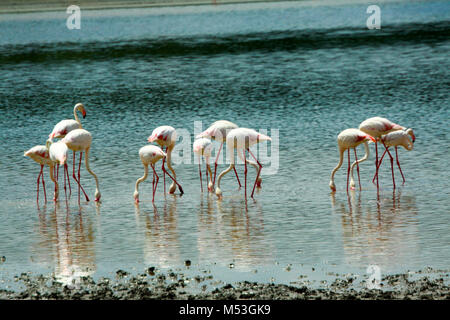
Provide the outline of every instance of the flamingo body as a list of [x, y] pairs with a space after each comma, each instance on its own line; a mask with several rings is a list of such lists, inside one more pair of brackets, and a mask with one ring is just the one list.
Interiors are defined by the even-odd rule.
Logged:
[[171, 147], [175, 145], [176, 140], [177, 136], [176, 131], [173, 127], [169, 126], [161, 126], [156, 128], [155, 128], [152, 133], [148, 139], [149, 142], [155, 142], [161, 146], [162, 147]]
[[225, 120], [219, 120], [215, 122], [212, 125], [204, 131], [195, 137], [198, 139], [199, 138], [210, 138], [216, 141], [220, 142], [224, 142], [226, 141], [227, 133], [232, 130], [237, 128], [239, 127], [235, 124], [229, 121]]
[[77, 129], [70, 131], [62, 140], [67, 146], [67, 147], [73, 151], [84, 151], [90, 147], [92, 140], [92, 136], [89, 131], [88, 131], [84, 129]]
[[86, 113], [85, 109], [83, 105], [84, 104], [79, 103], [75, 105], [74, 110], [74, 116], [75, 120], [73, 119], [69, 119], [63, 120], [57, 123], [54, 127], [52, 131], [49, 136], [50, 141], [54, 138], [62, 138], [71, 131], [77, 129], [81, 129], [82, 127], [81, 123], [77, 115], [77, 111], [81, 112], [83, 116], [84, 119], [86, 115]]
[[45, 184], [43, 172], [43, 167], [46, 165], [50, 167], [51, 169], [52, 162], [50, 159], [49, 153], [47, 147], [44, 145], [37, 145], [24, 152], [24, 156], [30, 157], [33, 160], [39, 164], [40, 164], [41, 168], [38, 176], [37, 183], [37, 204], [39, 201], [39, 185], [41, 175], [42, 177], [42, 181], [44, 192], [45, 202], [47, 201], [46, 196]]
[[394, 174], [393, 157], [389, 151], [389, 147], [394, 147], [396, 155], [396, 162], [403, 179], [403, 183], [405, 182], [405, 178], [402, 171], [398, 157], [398, 147], [401, 146], [405, 148], [406, 150], [411, 151], [413, 148], [415, 140], [415, 137], [412, 129], [394, 131], [382, 136], [381, 136], [380, 140], [384, 145], [386, 149], [381, 157], [377, 167], [376, 173], [373, 179], [377, 178], [379, 168], [386, 153], [390, 156], [391, 168], [394, 190], [396, 186]]
[[[47, 141], [47, 145], [50, 161], [51, 159], [50, 172], [50, 176], [55, 185], [54, 198], [53, 200], [56, 201], [58, 200], [59, 190], [58, 179], [54, 177], [54, 171], [53, 169], [56, 164], [59, 172], [59, 165], [64, 165], [64, 183], [65, 181], [66, 173], [68, 175], [67, 163], [68, 149], [67, 145], [61, 141], [54, 143], [50, 140]], [[65, 190], [65, 184], [64, 187]]]
[[405, 148], [406, 150], [411, 151], [413, 148], [415, 140], [415, 137], [412, 129], [406, 129], [408, 130], [403, 130], [395, 131], [385, 135], [381, 136], [381, 141], [388, 147], [396, 147], [401, 146]]
[[[171, 171], [173, 175], [174, 179], [176, 179], [176, 175], [175, 171], [172, 166], [171, 161], [171, 157], [172, 151], [175, 146], [177, 135], [175, 128], [168, 126], [161, 126], [154, 129], [152, 133], [148, 138], [148, 142], [155, 142], [163, 148], [166, 147], [166, 152], [167, 156], [163, 160], [162, 166], [164, 173], [164, 191], [165, 189], [165, 174], [166, 172], [164, 168], [165, 161], [167, 157], [167, 166]], [[174, 180], [169, 189], [169, 193], [172, 194], [176, 191], [177, 184]], [[183, 193], [181, 188], [180, 192]]]
[[37, 145], [24, 152], [24, 156], [30, 157], [32, 159], [36, 162], [42, 165], [46, 165], [50, 166], [51, 162], [48, 150], [46, 146], [44, 145]]
[[378, 178], [378, 170], [379, 166], [378, 153], [378, 142], [381, 136], [389, 133], [394, 131], [403, 130], [407, 129], [395, 123], [394, 123], [387, 119], [382, 117], [373, 117], [363, 121], [359, 126], [359, 129], [375, 138], [375, 155], [376, 153], [375, 162], [376, 170], [375, 175], [373, 181], [373, 183], [376, 177], [377, 181], [377, 189], [379, 189]]
[[[84, 129], [76, 129], [69, 132], [61, 141], [65, 143], [69, 149], [75, 152], [80, 151], [80, 165], [81, 161], [82, 153], [85, 152], [85, 165], [88, 172], [94, 177], [96, 184], [95, 201], [99, 201], [101, 196], [99, 189], [99, 184], [98, 179], [95, 173], [91, 169], [89, 165], [89, 153], [92, 140], [92, 136], [90, 132]], [[74, 172], [73, 176], [82, 190], [85, 195], [87, 202], [89, 199], [81, 186], [80, 181], [80, 168], [78, 171], [78, 181], [76, 178]]]
[[[148, 145], [143, 147], [139, 151], [139, 155], [142, 163], [144, 167], [144, 175], [136, 181], [134, 194], [133, 195], [136, 203], [140, 202], [139, 201], [139, 184], [147, 179], [148, 173], [148, 166], [151, 166], [153, 171], [153, 197], [152, 201], [154, 202], [157, 186], [159, 179], [159, 177], [156, 172], [154, 166], [158, 161], [167, 157], [166, 153], [162, 151], [162, 149], [154, 145]], [[166, 172], [164, 166], [162, 168], [164, 172], [168, 174], [174, 181], [176, 183], [175, 179], [172, 178], [169, 173]], [[178, 185], [181, 192], [183, 192], [181, 187]]]
[[[249, 152], [255, 159], [259, 168], [251, 196], [252, 198], [259, 178], [262, 166], [249, 150], [250, 146], [263, 141], [271, 141], [271, 138], [252, 129], [246, 128], [237, 128], [228, 132], [226, 139], [227, 149], [230, 154], [231, 163], [229, 167], [220, 174], [218, 178], [218, 183], [216, 189], [216, 194], [220, 199], [222, 196], [222, 192], [220, 188], [220, 182], [221, 178], [235, 167], [234, 158], [234, 150], [236, 149], [238, 155], [244, 163], [245, 167], [245, 199], [246, 197], [247, 163], [249, 163], [245, 156], [245, 150], [249, 151]], [[242, 150], [242, 154], [240, 153]]]
[[[336, 171], [340, 168], [343, 162], [343, 155], [345, 151], [352, 148], [354, 149], [361, 144], [364, 143], [366, 151], [366, 153], [364, 157], [358, 161], [357, 159], [352, 166], [352, 175], [350, 183], [352, 187], [354, 186], [353, 177], [353, 166], [367, 159], [369, 155], [369, 149], [367, 143], [369, 141], [376, 141], [373, 137], [358, 129], [352, 128], [343, 131], [338, 135], [337, 139], [340, 156], [339, 164], [333, 169], [329, 185], [332, 191], [335, 192], [336, 188], [334, 181], [334, 175]], [[350, 162], [349, 163], [347, 177], [347, 181], [350, 171]], [[350, 161], [350, 155], [348, 160]], [[347, 183], [348, 186], [348, 180]]]
[[379, 138], [383, 135], [395, 131], [400, 130], [404, 130], [405, 128], [385, 118], [379, 117], [372, 117], [362, 122], [359, 126], [359, 130], [360, 130], [375, 138]]

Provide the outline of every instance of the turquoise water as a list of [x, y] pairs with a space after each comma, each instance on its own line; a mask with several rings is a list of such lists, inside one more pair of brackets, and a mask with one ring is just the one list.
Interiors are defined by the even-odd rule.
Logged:
[[[450, 3], [442, 1], [382, 4], [382, 30], [366, 30], [367, 4], [328, 5], [309, 7], [297, 2], [146, 9], [126, 9], [82, 12], [82, 30], [66, 30], [64, 13], [0, 14], [0, 138], [4, 145], [0, 154], [0, 255], [7, 258], [0, 266], [0, 277], [6, 279], [20, 272], [53, 272], [64, 277], [74, 270], [99, 276], [110, 275], [118, 269], [140, 272], [150, 265], [166, 269], [184, 268], [185, 260], [192, 260], [192, 269], [212, 269], [216, 277], [231, 280], [247, 279], [282, 282], [298, 281], [299, 272], [320, 278], [330, 271], [365, 273], [368, 265], [378, 265], [384, 274], [427, 267], [444, 268], [450, 266], [449, 163], [449, 61]], [[171, 125], [188, 135], [180, 144], [193, 142], [195, 121], [200, 121], [203, 129], [217, 119], [229, 119], [240, 126], [266, 130], [270, 136], [278, 131], [279, 152], [269, 151], [280, 162], [277, 173], [263, 175], [263, 188], [246, 204], [231, 172], [223, 181], [224, 200], [200, 192], [197, 164], [190, 161], [173, 165], [185, 192], [184, 196], [163, 195], [160, 183], [154, 207], [151, 201], [151, 178], [141, 185], [141, 203], [137, 208], [133, 201], [134, 182], [144, 173], [137, 152], [156, 126]], [[51, 201], [36, 203], [36, 180], [40, 167], [22, 153], [34, 145], [43, 144], [56, 122], [71, 117], [76, 102], [83, 102], [88, 113], [82, 125], [92, 133], [91, 166], [99, 178], [102, 195], [101, 204], [81, 201], [79, 206], [75, 189], [66, 202], [63, 190], [57, 205]], [[369, 161], [361, 164], [362, 192], [345, 193], [346, 166], [336, 173], [337, 194], [331, 196], [328, 184], [331, 171], [338, 162], [336, 134], [378, 114], [414, 130], [417, 139], [412, 152], [400, 148], [399, 155], [406, 181], [402, 187], [400, 173], [396, 171], [398, 189], [393, 190], [388, 160], [381, 167], [379, 196], [371, 180], [375, 170], [373, 144]], [[96, 183], [82, 166], [82, 184], [92, 199]], [[53, 186], [46, 170], [47, 195], [50, 201]], [[249, 168], [249, 188], [256, 177], [253, 168]], [[243, 182], [243, 164], [237, 168]], [[273, 163], [263, 163], [268, 170]], [[182, 155], [193, 160], [193, 155]]]

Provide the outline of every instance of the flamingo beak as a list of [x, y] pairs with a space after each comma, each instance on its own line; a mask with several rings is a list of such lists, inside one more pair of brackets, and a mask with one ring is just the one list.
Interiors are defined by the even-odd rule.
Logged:
[[367, 135], [366, 138], [371, 140], [372, 142], [376, 143], [376, 139], [369, 135]]

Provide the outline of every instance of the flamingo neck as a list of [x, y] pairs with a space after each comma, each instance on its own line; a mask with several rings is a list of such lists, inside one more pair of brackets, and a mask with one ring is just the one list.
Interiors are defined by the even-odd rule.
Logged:
[[147, 179], [146, 178], [148, 177], [148, 165], [144, 165], [144, 176], [140, 177], [142, 178], [137, 179], [135, 186], [135, 194], [139, 194], [138, 193], [139, 184], [143, 181]]
[[82, 127], [82, 125], [80, 120], [77, 114], [78, 106], [75, 106], [73, 111], [74, 115], [74, 119], [79, 123], [80, 127], [81, 129]]
[[345, 149], [343, 149], [339, 148], [340, 158], [339, 157], [339, 162], [335, 168], [332, 171], [331, 175], [330, 182], [334, 184], [334, 176], [336, 172], [337, 172], [342, 165], [343, 163], [343, 156]]
[[353, 181], [353, 170], [355, 165], [360, 163], [368, 159], [368, 158], [370, 154], [369, 147], [367, 141], [364, 142], [365, 153], [364, 157], [358, 160], [353, 162], [351, 166], [351, 181]]

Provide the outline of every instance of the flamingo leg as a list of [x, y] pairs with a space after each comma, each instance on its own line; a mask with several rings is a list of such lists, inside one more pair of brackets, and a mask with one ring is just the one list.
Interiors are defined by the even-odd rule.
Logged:
[[393, 187], [395, 190], [396, 186], [395, 183], [394, 170], [393, 163], [394, 159], [392, 155], [391, 154], [388, 149], [390, 147], [386, 147], [385, 145], [386, 151], [388, 154], [390, 158], [391, 166], [392, 175], [393, 183]]
[[42, 178], [42, 182], [44, 191], [44, 196], [45, 202], [47, 202], [46, 193], [45, 183], [44, 179], [43, 166], [44, 165], [41, 165], [41, 169], [42, 175], [41, 173]]
[[[217, 164], [220, 153], [223, 146], [223, 141], [220, 146], [219, 150], [216, 157], [215, 163], [214, 176], [213, 181], [213, 185], [215, 185], [216, 174], [217, 170], [217, 165], [219, 164]], [[240, 185], [240, 182], [239, 183]]]
[[[74, 179], [77, 183], [79, 188], [78, 189], [78, 201], [80, 204], [80, 187], [86, 198], [86, 201], [89, 201], [89, 199], [83, 188], [80, 183], [80, 182], [77, 178], [75, 174], [75, 171], [73, 171], [73, 177]], [[78, 177], [80, 177], [80, 168], [81, 164], [82, 152], [80, 152], [80, 160], [78, 173]], [[75, 168], [75, 164], [74, 162], [74, 166]], [[75, 159], [75, 154], [74, 157]]]
[[355, 158], [356, 163], [357, 167], [357, 171], [359, 186], [360, 191], [362, 190], [361, 185], [360, 179], [359, 166], [358, 161], [356, 148], [354, 148]]
[[246, 189], [247, 185], [247, 161], [245, 161], [246, 160], [246, 156], [245, 149], [243, 151], [244, 158], [244, 173], [245, 179], [244, 177], [245, 181], [244, 183], [245, 187], [245, 199], [247, 202], [247, 187]]
[[[55, 169], [54, 167], [54, 171], [56, 172], [56, 181], [59, 182], [58, 176], [59, 172], [59, 165], [58, 163]], [[57, 192], [57, 187], [55, 183], [55, 195]], [[55, 199], [57, 200], [56, 196]]]
[[67, 179], [69, 187], [69, 198], [71, 195], [71, 187], [69, 175], [68, 170], [68, 166], [66, 162], [65, 167], [65, 172], [67, 176]]
[[155, 174], [153, 173], [152, 189], [152, 193], [154, 191], [155, 179]]
[[347, 178], [347, 194], [348, 192], [349, 179], [350, 171], [350, 149], [347, 149], [348, 153], [348, 163]]
[[251, 149], [247, 149], [247, 150], [249, 153], [254, 159], [257, 163], [259, 167], [253, 188], [251, 196], [253, 199], [254, 192], [257, 185], [258, 179], [259, 179], [262, 168], [262, 166], [261, 164], [253, 154], [250, 150]]
[[[206, 174], [206, 181], [207, 189], [208, 187], [208, 164], [206, 161], [206, 170], [205, 168]], [[208, 189], [208, 193], [210, 190]]]
[[153, 170], [154, 178], [156, 175], [156, 179], [155, 186], [153, 192], [153, 197], [152, 201], [154, 204], [155, 193], [156, 195], [157, 186], [159, 179], [159, 177], [156, 172], [153, 163], [151, 166]]
[[399, 147], [395, 146], [396, 158], [396, 162], [397, 164], [403, 179], [403, 185], [405, 182], [405, 178], [403, 174], [402, 169], [401, 169], [398, 157], [398, 148]]
[[377, 184], [376, 182], [377, 187], [377, 191], [379, 189], [379, 185], [378, 172], [378, 155], [377, 140], [375, 143], [376, 158], [375, 162], [376, 168], [376, 176]]
[[67, 164], [64, 164], [63, 174], [64, 178], [64, 189], [66, 198], [67, 200], [67, 195], [66, 180], [66, 174]]
[[240, 188], [241, 186], [241, 184], [239, 179], [238, 174], [235, 167], [233, 167], [235, 173], [239, 186]]
[[[382, 161], [386, 153], [386, 150], [385, 150], [382, 156], [379, 161], [378, 166], [377, 165], [378, 170], [375, 171], [378, 171], [380, 166], [381, 166]], [[373, 178], [373, 182], [372, 180], [373, 183], [376, 177], [377, 179], [377, 172], [376, 172]]]
[[80, 194], [81, 181], [81, 177], [80, 172], [81, 166], [82, 156], [83, 152], [80, 152], [79, 164], [78, 169], [78, 183], [79, 181], [78, 193]]
[[166, 174], [172, 179], [179, 188], [181, 193], [181, 195], [185, 193], [184, 192], [181, 186], [170, 174], [165, 168], [163, 165], [162, 169], [164, 172]]
[[203, 192], [202, 181], [201, 165], [201, 160], [200, 156], [198, 156], [199, 162], [198, 167], [199, 165], [199, 173], [201, 188], [201, 192]]
[[[164, 170], [165, 158], [164, 156], [162, 163], [163, 174], [164, 190], [164, 194], [166, 194], [166, 189], [165, 174], [166, 172]], [[165, 152], [167, 153], [168, 146], [167, 148], [166, 146], [166, 150]]]
[[[38, 173], [37, 184], [37, 204], [39, 201], [39, 188], [40, 178], [42, 174], [43, 176], [43, 166], [41, 163], [41, 168], [39, 174]], [[45, 191], [45, 186], [44, 189]]]

